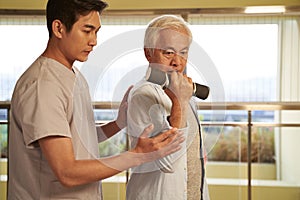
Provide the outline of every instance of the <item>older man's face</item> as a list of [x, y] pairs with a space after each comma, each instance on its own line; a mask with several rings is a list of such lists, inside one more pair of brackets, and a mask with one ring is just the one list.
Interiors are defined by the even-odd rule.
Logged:
[[147, 57], [148, 61], [152, 64], [158, 64], [159, 68], [163, 71], [176, 71], [182, 73], [186, 66], [188, 56], [188, 52], [190, 43], [190, 39], [187, 34], [185, 30], [178, 30], [167, 29], [160, 31], [160, 36], [157, 41], [153, 54], [151, 54]]

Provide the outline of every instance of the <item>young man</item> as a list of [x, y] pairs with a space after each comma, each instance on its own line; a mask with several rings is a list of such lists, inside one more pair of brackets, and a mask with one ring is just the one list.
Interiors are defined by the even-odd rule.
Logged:
[[47, 25], [49, 32], [49, 40], [45, 50], [20, 78], [16, 84], [11, 103], [11, 119], [9, 141], [9, 166], [8, 199], [12, 200], [17, 199], [101, 199], [101, 180], [116, 174], [131, 167], [163, 157], [180, 149], [180, 144], [184, 140], [181, 134], [174, 129], [168, 131], [155, 138], [147, 137], [153, 126], [148, 126], [144, 131], [136, 147], [129, 151], [113, 157], [98, 159], [98, 143], [101, 139], [110, 137], [126, 126], [127, 93], [124, 97], [116, 120], [96, 129], [88, 86], [83, 76], [73, 64], [75, 60], [86, 61], [90, 52], [97, 43], [97, 33], [101, 27], [100, 14], [107, 4], [99, 0], [49, 0], [47, 6]]
[[[128, 183], [126, 196], [128, 200], [208, 200], [209, 196], [206, 188], [204, 174], [203, 149], [200, 123], [199, 123], [195, 104], [192, 100], [193, 86], [192, 80], [184, 74], [187, 62], [189, 49], [192, 39], [192, 34], [185, 21], [181, 18], [171, 15], [165, 15], [156, 18], [150, 22], [146, 30], [144, 42], [144, 52], [149, 64], [148, 70], [145, 78], [138, 82], [130, 92], [128, 99], [128, 110], [127, 114], [128, 124], [128, 131], [131, 135], [132, 146], [134, 146], [138, 140], [139, 133], [142, 129], [142, 127], [150, 123], [154, 123], [154, 129], [151, 135], [155, 135], [162, 131], [172, 127], [176, 127], [183, 130], [187, 136], [185, 147], [180, 151], [158, 160], [154, 162], [144, 164], [133, 169], [132, 174]], [[160, 74], [153, 72], [158, 69], [169, 76], [161, 75], [166, 78], [161, 80], [154, 80], [159, 78], [154, 76]]]

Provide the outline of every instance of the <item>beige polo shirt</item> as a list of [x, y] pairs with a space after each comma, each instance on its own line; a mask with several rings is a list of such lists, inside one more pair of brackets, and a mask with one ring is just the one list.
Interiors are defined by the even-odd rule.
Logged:
[[9, 139], [9, 168], [8, 199], [24, 199], [28, 200], [33, 199], [96, 199], [101, 199], [101, 182], [94, 183], [71, 188], [66, 188], [62, 186], [54, 174], [41, 151], [38, 142], [39, 139], [50, 136], [59, 136], [68, 137], [72, 139], [76, 159], [93, 159], [98, 157], [97, 139], [92, 107], [87, 83], [78, 70], [74, 68], [75, 73], [56, 61], [45, 57], [41, 56], [32, 64], [20, 78], [17, 83], [13, 95], [11, 105], [11, 119]]

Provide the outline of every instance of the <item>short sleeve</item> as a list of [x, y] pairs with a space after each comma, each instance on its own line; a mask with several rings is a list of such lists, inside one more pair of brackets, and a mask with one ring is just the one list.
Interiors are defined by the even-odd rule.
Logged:
[[[138, 89], [134, 88], [132, 93], [130, 94], [128, 102], [128, 113], [127, 117], [128, 121], [128, 133], [131, 137], [131, 147], [134, 147], [136, 145], [137, 139], [143, 131], [145, 127], [151, 123], [154, 125], [154, 129], [150, 136], [154, 136], [158, 134], [171, 128], [167, 119], [170, 112], [171, 103], [169, 99], [162, 89], [157, 88], [153, 85], [147, 84], [137, 88]], [[148, 171], [160, 170], [166, 173], [172, 173], [173, 171], [172, 164], [177, 158], [171, 155], [163, 158], [159, 159], [154, 162], [144, 164], [134, 169], [134, 173], [150, 172]], [[178, 154], [173, 154], [178, 157]]]
[[49, 136], [56, 135], [62, 136], [71, 137], [68, 119], [68, 113], [67, 115], [68, 106], [71, 105], [70, 98], [59, 84], [54, 83], [48, 80], [38, 80], [32, 84], [23, 97], [23, 100], [19, 103], [24, 104], [18, 108], [20, 108], [21, 116], [23, 116], [22, 123], [23, 135], [26, 146], [33, 147], [35, 142], [40, 139]]

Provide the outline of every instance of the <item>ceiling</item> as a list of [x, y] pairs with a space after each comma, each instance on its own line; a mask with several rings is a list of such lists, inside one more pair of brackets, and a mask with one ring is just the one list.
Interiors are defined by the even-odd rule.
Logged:
[[[238, 13], [243, 12], [244, 8], [248, 6], [268, 6], [281, 5], [286, 6], [287, 12], [292, 13], [300, 13], [300, 0], [247, 0], [249, 1], [241, 0], [171, 0], [105, 0], [109, 5], [107, 12], [110, 13], [133, 13], [162, 12], [162, 13], [171, 11], [175, 12], [198, 13]], [[18, 14], [23, 13], [27, 14], [29, 13], [36, 14], [41, 13], [42, 15], [45, 11], [47, 0], [0, 0], [0, 14]]]

